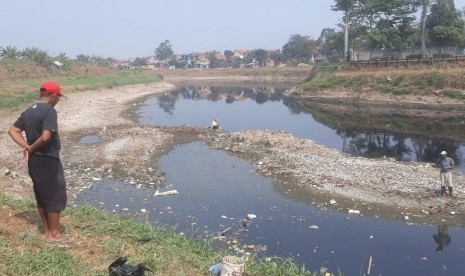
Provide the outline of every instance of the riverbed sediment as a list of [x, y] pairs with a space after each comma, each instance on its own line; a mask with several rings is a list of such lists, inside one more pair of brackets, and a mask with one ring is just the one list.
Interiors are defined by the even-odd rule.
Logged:
[[[438, 170], [430, 164], [415, 162], [400, 162], [389, 159], [370, 159], [352, 156], [318, 144], [310, 140], [298, 138], [282, 131], [245, 131], [232, 133], [188, 126], [173, 127], [150, 126], [137, 124], [132, 111], [140, 100], [150, 95], [164, 93], [175, 88], [171, 84], [163, 82], [149, 85], [138, 85], [98, 91], [77, 92], [69, 94], [67, 99], [57, 105], [60, 129], [63, 145], [62, 156], [71, 200], [80, 192], [89, 188], [96, 179], [119, 178], [132, 185], [146, 185], [156, 187], [163, 185], [165, 176], [157, 168], [156, 159], [179, 144], [197, 140], [203, 141], [208, 145], [252, 162], [260, 174], [272, 178], [292, 195], [309, 199], [319, 205], [344, 211], [359, 210], [361, 215], [367, 215], [404, 220], [408, 222], [445, 223], [459, 225], [465, 224], [464, 175], [454, 171], [455, 197], [437, 197], [432, 191], [438, 183]], [[0, 165], [3, 172], [0, 179], [0, 188], [3, 192], [16, 197], [31, 196], [31, 185], [25, 166], [20, 164], [21, 151], [7, 135], [5, 131], [20, 113], [2, 119], [0, 139]], [[98, 135], [101, 139], [97, 144], [80, 144], [79, 139], [85, 135]]]

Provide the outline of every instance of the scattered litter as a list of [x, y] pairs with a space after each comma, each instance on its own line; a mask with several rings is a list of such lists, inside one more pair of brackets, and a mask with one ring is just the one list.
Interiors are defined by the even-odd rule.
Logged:
[[451, 215], [455, 215], [457, 213], [455, 211], [451, 211], [450, 213]]
[[209, 273], [210, 271], [211, 275], [215, 276], [219, 276], [221, 272], [222, 263], [218, 263], [214, 265], [212, 265], [209, 269]]
[[96, 177], [92, 177], [92, 180], [95, 181], [100, 181], [101, 179]]
[[221, 231], [218, 235], [219, 236], [223, 236], [233, 228], [231, 227], [229, 227]]
[[178, 194], [178, 191], [176, 190], [171, 190], [163, 192], [159, 192], [157, 189], [154, 195], [155, 196], [169, 195], [173, 195]]
[[427, 257], [422, 257], [421, 260], [427, 261]]
[[247, 249], [251, 249], [251, 250], [255, 249], [256, 246], [254, 245], [247, 245], [246, 247]]
[[254, 214], [247, 214], [247, 219], [250, 220], [255, 219], [257, 216]]
[[132, 265], [126, 263], [127, 259], [123, 257], [120, 257], [114, 261], [108, 268], [110, 276], [114, 276], [135, 275], [144, 275], [144, 271], [148, 271], [152, 272], [153, 271], [145, 267], [145, 265], [141, 263], [136, 266]]
[[147, 212], [146, 209], [141, 209], [141, 211], [140, 209], [141, 213], [146, 213]]
[[409, 220], [409, 216], [405, 216], [404, 218], [405, 220]]
[[373, 239], [375, 237], [372, 235], [368, 238]]
[[245, 262], [241, 257], [235, 256], [224, 256], [222, 260], [221, 275], [227, 276], [231, 275], [238, 276], [242, 276], [245, 271]]
[[226, 219], [228, 219], [228, 217], [224, 215], [222, 215], [221, 218]]
[[351, 209], [350, 209], [349, 208], [348, 213], [359, 214], [360, 214], [360, 211], [359, 210]]
[[122, 211], [126, 212], [130, 210], [128, 208], [124, 208], [123, 207]]
[[311, 225], [313, 226], [309, 226], [309, 230], [310, 229], [318, 230], [320, 228], [316, 225]]
[[335, 200], [333, 199], [331, 199], [330, 202], [331, 205], [333, 205], [337, 204]]

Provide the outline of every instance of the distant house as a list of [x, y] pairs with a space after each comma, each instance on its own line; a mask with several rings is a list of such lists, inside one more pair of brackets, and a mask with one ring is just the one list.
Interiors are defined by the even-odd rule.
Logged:
[[112, 64], [111, 66], [116, 69], [121, 70], [129, 70], [130, 68], [130, 61], [128, 60], [115, 60]]
[[146, 60], [146, 64], [145, 69], [153, 70], [157, 67], [155, 67], [156, 62], [156, 58], [153, 56], [149, 56], [151, 57], [146, 57], [145, 60]]
[[249, 53], [252, 51], [248, 50], [244, 50], [238, 49], [240, 50], [235, 50], [233, 51], [233, 55], [234, 57], [238, 57], [242, 59]]
[[207, 53], [193, 53], [194, 59], [194, 68], [208, 68], [208, 67], [210, 63], [206, 54]]

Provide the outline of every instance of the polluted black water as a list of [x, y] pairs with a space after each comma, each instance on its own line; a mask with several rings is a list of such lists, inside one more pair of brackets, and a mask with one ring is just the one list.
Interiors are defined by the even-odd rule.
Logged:
[[[348, 275], [392, 275], [464, 275], [465, 267], [461, 261], [465, 256], [465, 229], [440, 225], [413, 224], [408, 221], [385, 220], [342, 209], [338, 211], [337, 204], [315, 205], [310, 198], [299, 196], [299, 191], [292, 190], [256, 173], [252, 163], [229, 155], [225, 152], [209, 148], [200, 141], [178, 146], [158, 160], [159, 170], [165, 173], [166, 182], [158, 189], [143, 186], [138, 187], [115, 180], [95, 182], [91, 189], [79, 195], [75, 203], [79, 205], [88, 203], [111, 212], [144, 216], [155, 225], [170, 227], [193, 237], [217, 238], [224, 231], [224, 237], [219, 243], [229, 247], [235, 241], [239, 249], [247, 252], [258, 251], [264, 254], [291, 257], [314, 272], [324, 266], [337, 275], [339, 270]], [[369, 157], [390, 157], [405, 161], [411, 160], [432, 162], [440, 151], [446, 149], [456, 161], [458, 170], [464, 172], [464, 141], [447, 139], [447, 132], [462, 133], [460, 124], [447, 124], [454, 120], [427, 122], [406, 118], [378, 118], [381, 123], [406, 125], [407, 132], [380, 131], [365, 124], [366, 115], [356, 118], [331, 114], [315, 109], [302, 109], [292, 100], [283, 96], [284, 89], [265, 88], [217, 87], [192, 86], [180, 88], [174, 92], [148, 98], [138, 106], [139, 123], [169, 126], [193, 125], [199, 127], [209, 127], [213, 118], [217, 118], [221, 127], [228, 131], [259, 129], [281, 130], [351, 154]], [[80, 141], [84, 144], [98, 143], [98, 138], [91, 135]], [[167, 191], [172, 195], [162, 195]]]
[[[285, 89], [262, 88], [220, 87], [189, 86], [181, 87], [176, 91], [149, 98], [140, 105], [137, 112], [141, 123], [156, 125], [171, 126], [191, 125], [199, 127], [208, 127], [214, 118], [218, 119], [221, 128], [232, 132], [246, 130], [282, 130], [301, 138], [310, 139], [320, 144], [355, 155], [375, 158], [388, 157], [403, 161], [411, 161], [433, 162], [438, 158], [441, 151], [446, 150], [455, 161], [458, 171], [465, 172], [465, 117], [449, 118], [442, 120], [423, 120], [413, 117], [404, 117], [397, 114], [378, 115], [366, 114], [363, 108], [356, 114], [334, 114], [315, 108], [303, 109], [293, 100], [284, 96]], [[387, 131], [385, 126], [396, 127], [396, 131]], [[459, 137], [454, 140], [447, 139], [453, 134]]]
[[[91, 189], [80, 195], [76, 201], [78, 205], [88, 203], [111, 212], [144, 216], [155, 225], [169, 227], [193, 237], [213, 237], [228, 228], [224, 242], [236, 240], [239, 248], [249, 247], [264, 251], [267, 255], [291, 257], [314, 272], [324, 267], [335, 273], [339, 270], [346, 275], [362, 275], [370, 269], [371, 275], [462, 275], [465, 267], [461, 261], [465, 256], [465, 233], [462, 229], [440, 225], [424, 225], [366, 217], [362, 214], [350, 213], [346, 210], [336, 211], [312, 203], [311, 199], [304, 200], [293, 197], [293, 192], [270, 179], [255, 173], [254, 165], [224, 152], [209, 148], [200, 141], [178, 146], [159, 160], [159, 167], [166, 177], [165, 185], [156, 189], [131, 185], [116, 181], [95, 183]], [[169, 191], [173, 195], [156, 195]]]

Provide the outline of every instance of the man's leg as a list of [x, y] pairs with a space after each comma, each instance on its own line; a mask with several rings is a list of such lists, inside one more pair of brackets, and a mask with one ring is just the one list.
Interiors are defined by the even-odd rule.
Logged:
[[445, 186], [446, 182], [445, 184], [446, 179], [445, 178], [445, 174], [441, 172], [440, 174], [441, 190], [441, 196], [444, 196], [446, 188]]
[[65, 236], [59, 230], [60, 217], [60, 213], [58, 212], [45, 212], [47, 218], [49, 229], [49, 233], [48, 240], [51, 241], [56, 241], [61, 239]]
[[44, 236], [47, 240], [48, 238], [50, 233], [50, 229], [47, 216], [45, 210], [42, 208], [38, 207], [38, 211], [43, 224], [44, 230]]
[[447, 181], [448, 191], [449, 189], [449, 195], [452, 197], [453, 196], [452, 191], [453, 193], [452, 178], [452, 174], [449, 172], [448, 172], [446, 177]]

